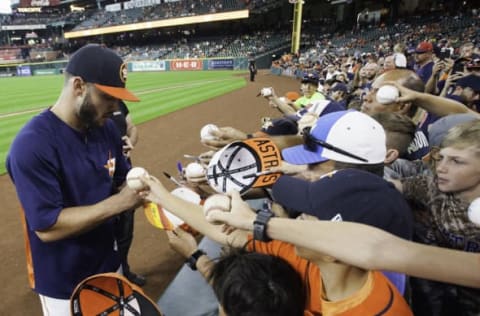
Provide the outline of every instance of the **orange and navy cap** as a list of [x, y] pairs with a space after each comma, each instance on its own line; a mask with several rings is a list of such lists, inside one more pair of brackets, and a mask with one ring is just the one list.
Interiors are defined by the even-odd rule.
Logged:
[[104, 273], [98, 274], [88, 277], [79, 283], [75, 289], [70, 299], [70, 315], [75, 316], [113, 315], [136, 316], [163, 316], [156, 303], [144, 294], [142, 289], [129, 281], [122, 275], [115, 273]]
[[96, 88], [109, 95], [118, 99], [135, 102], [140, 101], [133, 93], [126, 89], [127, 71], [127, 65], [123, 61], [121, 57], [117, 55], [114, 51], [101, 45], [95, 44], [87, 44], [75, 52], [71, 57], [66, 67], [65, 71], [74, 76], [79, 76], [86, 82], [94, 84]]

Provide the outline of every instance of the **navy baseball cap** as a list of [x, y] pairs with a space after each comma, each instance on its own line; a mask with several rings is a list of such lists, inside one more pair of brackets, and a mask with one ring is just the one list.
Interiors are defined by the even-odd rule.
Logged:
[[319, 80], [319, 76], [315, 73], [308, 73], [304, 75], [301, 80], [301, 83], [306, 84], [311, 84], [318, 85]]
[[383, 128], [376, 120], [365, 114], [354, 110], [348, 110], [329, 113], [320, 117], [309, 131], [303, 131], [304, 140], [304, 144], [287, 148], [282, 151], [283, 160], [293, 164], [306, 164], [319, 163], [328, 160], [333, 160], [341, 162], [360, 164], [378, 164], [384, 161], [386, 153], [386, 136]]
[[112, 50], [102, 45], [94, 44], [87, 44], [75, 52], [71, 57], [66, 67], [65, 71], [74, 76], [79, 76], [86, 82], [94, 84], [96, 88], [109, 95], [115, 98], [123, 100], [136, 102], [140, 100], [132, 93], [126, 89], [127, 71], [127, 67], [120, 56]]
[[314, 216], [321, 220], [336, 221], [345, 221], [361, 223], [377, 227], [400, 237], [408, 239], [412, 237], [413, 227], [413, 220], [410, 208], [400, 192], [390, 183], [379, 176], [359, 169], [343, 169], [323, 176], [320, 180], [313, 182], [306, 181], [295, 177], [284, 175], [279, 178], [272, 187], [272, 195], [275, 201], [285, 207], [290, 217], [295, 217], [303, 213]]
[[456, 85], [457, 86], [464, 87], [462, 88], [468, 87], [475, 91], [476, 92], [480, 92], [480, 77], [472, 74], [470, 75], [468, 75], [457, 80]]
[[348, 89], [346, 84], [338, 82], [336, 83], [335, 83], [331, 89], [332, 93], [334, 91], [341, 91], [345, 93], [348, 93]]
[[269, 135], [296, 135], [298, 131], [298, 127], [297, 124], [298, 118], [294, 116], [284, 116], [284, 117], [273, 119], [264, 127], [263, 126], [261, 131]]

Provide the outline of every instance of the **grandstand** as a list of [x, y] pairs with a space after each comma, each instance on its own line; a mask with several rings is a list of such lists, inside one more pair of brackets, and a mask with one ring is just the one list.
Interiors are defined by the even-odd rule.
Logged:
[[[32, 2], [26, 0], [15, 6], [11, 15], [0, 15], [0, 65], [0, 73], [16, 73], [12, 65], [27, 62], [65, 60], [69, 54], [87, 42], [101, 42], [116, 49], [124, 57], [131, 61], [192, 58], [246, 58], [252, 54], [259, 58], [264, 57], [263, 67], [269, 66], [272, 56], [290, 52], [292, 7], [289, 1], [261, 0], [136, 0], [121, 2], [113, 0], [51, 0], [50, 6], [38, 7], [24, 5]], [[301, 46], [306, 51], [313, 49], [351, 55], [367, 52], [385, 53], [395, 42], [402, 41], [413, 47], [418, 40], [440, 37], [449, 37], [456, 41], [469, 29], [471, 39], [477, 41], [477, 16], [470, 14], [472, 7], [454, 8], [449, 1], [425, 1], [412, 9], [407, 6], [411, 1], [405, 1], [403, 6], [390, 2], [384, 4], [365, 1], [320, 1], [305, 0]], [[175, 21], [179, 18], [199, 17], [207, 21], [216, 14], [248, 10], [248, 18], [222, 20], [217, 22], [185, 22], [181, 25], [168, 25], [168, 21]], [[166, 22], [163, 27], [151, 27], [154, 22]], [[86, 32], [69, 38], [76, 32]], [[92, 36], [91, 31], [97, 31], [98, 35]], [[110, 30], [102, 34], [104, 28]]]

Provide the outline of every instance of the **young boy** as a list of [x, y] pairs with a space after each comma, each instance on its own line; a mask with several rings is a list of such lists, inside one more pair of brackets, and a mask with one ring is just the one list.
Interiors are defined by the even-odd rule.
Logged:
[[[468, 208], [472, 201], [480, 196], [480, 121], [477, 120], [458, 125], [449, 130], [442, 143], [439, 151], [431, 156], [435, 164], [435, 175], [421, 175], [394, 182], [397, 187], [414, 206], [415, 228], [415, 239], [421, 243], [471, 252], [480, 252], [480, 227], [469, 220], [468, 215]], [[478, 315], [480, 311], [480, 291], [464, 287], [430, 282], [423, 280], [412, 280], [412, 293], [415, 315], [441, 315], [452, 312], [456, 315]]]

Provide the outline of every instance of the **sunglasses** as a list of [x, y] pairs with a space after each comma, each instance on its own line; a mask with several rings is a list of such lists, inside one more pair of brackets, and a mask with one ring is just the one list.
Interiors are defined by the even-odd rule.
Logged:
[[313, 152], [317, 152], [317, 147], [320, 146], [328, 149], [338, 153], [364, 162], [368, 162], [368, 160], [351, 153], [335, 146], [322, 140], [317, 139], [310, 133], [311, 127], [305, 127], [302, 132], [303, 136], [304, 148], [309, 151]]

